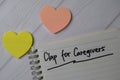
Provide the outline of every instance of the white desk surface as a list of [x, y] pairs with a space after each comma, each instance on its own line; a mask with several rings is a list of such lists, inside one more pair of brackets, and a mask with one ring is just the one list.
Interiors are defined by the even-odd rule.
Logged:
[[[26, 56], [25, 56], [21, 59], [16, 59], [9, 54], [3, 47], [1, 42], [1, 38], [4, 32], [9, 31], [14, 31], [18, 32], [24, 30], [30, 31], [33, 34], [34, 38], [35, 41], [34, 46], [39, 43], [48, 42], [55, 40], [60, 40], [64, 38], [80, 35], [93, 32], [107, 29], [116, 27], [120, 28], [120, 0], [0, 0], [0, 80], [32, 80], [32, 79], [29, 62], [27, 54]], [[39, 13], [42, 7], [48, 5], [50, 5], [55, 7], [57, 8], [62, 6], [66, 7], [70, 9], [72, 13], [72, 20], [70, 24], [66, 29], [59, 33], [55, 35], [50, 33], [49, 32], [44, 26], [39, 18]]]

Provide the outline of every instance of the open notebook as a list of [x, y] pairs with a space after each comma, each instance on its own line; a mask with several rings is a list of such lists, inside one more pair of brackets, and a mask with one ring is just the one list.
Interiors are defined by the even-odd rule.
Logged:
[[35, 50], [31, 51], [29, 57], [32, 71], [33, 79], [34, 80], [120, 80], [120, 31], [118, 30], [109, 30], [107, 31], [99, 32], [92, 34], [90, 34], [83, 36], [76, 37], [69, 39], [46, 44], [39, 44], [37, 45]]

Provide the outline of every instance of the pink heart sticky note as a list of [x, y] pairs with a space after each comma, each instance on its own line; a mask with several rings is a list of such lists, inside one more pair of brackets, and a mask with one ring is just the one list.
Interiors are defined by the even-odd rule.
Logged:
[[50, 6], [47, 6], [43, 8], [40, 13], [40, 17], [43, 23], [50, 32], [55, 33], [56, 33], [62, 30], [67, 27], [67, 26], [69, 23], [71, 19], [71, 11], [70, 13], [69, 9], [65, 8], [60, 8], [56, 9]]

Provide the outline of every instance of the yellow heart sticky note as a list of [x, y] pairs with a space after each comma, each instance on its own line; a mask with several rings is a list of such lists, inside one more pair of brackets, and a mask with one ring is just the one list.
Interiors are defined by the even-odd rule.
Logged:
[[8, 32], [7, 32], [3, 35], [2, 40], [2, 42], [4, 46], [6, 49], [6, 51], [7, 49], [9, 53], [13, 56], [17, 58], [19, 58], [26, 54], [29, 50], [31, 47], [33, 43], [33, 38], [31, 34], [32, 33], [30, 33], [26, 31], [21, 32], [17, 34], [17, 33], [10, 31]]

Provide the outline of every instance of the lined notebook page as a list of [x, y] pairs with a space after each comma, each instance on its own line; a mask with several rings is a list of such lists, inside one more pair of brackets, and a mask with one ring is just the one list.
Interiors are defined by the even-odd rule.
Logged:
[[110, 31], [106, 31], [98, 33], [92, 34], [86, 36], [80, 37], [75, 38], [62, 41], [60, 41], [44, 45], [39, 44], [39, 46], [37, 46], [40, 61], [41, 69], [43, 73], [42, 75], [44, 79], [45, 80], [120, 80], [120, 75], [119, 77], [120, 71], [120, 31], [118, 30], [112, 30]]

